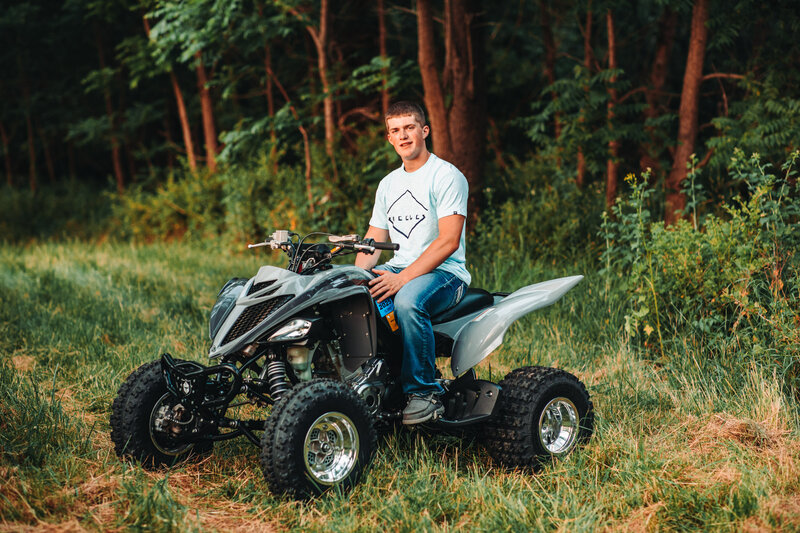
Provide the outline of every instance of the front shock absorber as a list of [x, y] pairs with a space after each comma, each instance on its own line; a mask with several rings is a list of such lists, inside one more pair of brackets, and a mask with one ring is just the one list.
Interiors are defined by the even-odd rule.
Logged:
[[287, 381], [286, 366], [285, 360], [277, 359], [272, 359], [268, 364], [266, 370], [267, 377], [270, 394], [276, 402], [285, 392], [291, 388], [291, 384]]

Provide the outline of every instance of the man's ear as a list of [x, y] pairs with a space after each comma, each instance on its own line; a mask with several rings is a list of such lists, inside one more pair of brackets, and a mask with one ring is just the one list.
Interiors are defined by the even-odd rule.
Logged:
[[426, 125], [422, 127], [423, 133], [423, 138], [427, 138], [428, 137], [430, 133], [430, 129], [428, 125]]

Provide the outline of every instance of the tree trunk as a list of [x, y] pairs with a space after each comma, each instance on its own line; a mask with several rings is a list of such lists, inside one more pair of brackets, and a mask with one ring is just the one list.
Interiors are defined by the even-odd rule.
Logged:
[[[323, 92], [323, 111], [325, 131], [325, 140], [326, 152], [331, 160], [335, 177], [337, 172], [334, 152], [335, 132], [335, 116], [333, 94], [330, 86], [329, 77], [328, 47], [329, 41], [328, 37], [330, 25], [329, 0], [321, 0], [319, 29], [307, 24], [306, 28], [315, 46], [317, 57], [317, 68]], [[295, 8], [289, 8], [288, 12], [302, 20], [302, 14]]]
[[[108, 119], [111, 142], [112, 164], [118, 193], [124, 192], [124, 177], [120, 154], [119, 140], [117, 136], [110, 90], [105, 83], [103, 91], [106, 112]], [[95, 35], [99, 61], [101, 69], [106, 69], [104, 50], [100, 32], [95, 24]]]
[[[387, 35], [385, 21], [385, 11], [384, 0], [377, 0], [377, 8], [379, 28], [379, 50], [381, 58], [386, 61], [388, 57], [387, 50]], [[382, 116], [385, 117], [390, 103], [390, 95], [388, 87], [388, 69], [383, 67], [381, 72], [382, 78], [381, 101]]]
[[434, 147], [437, 155], [455, 165], [467, 178], [470, 191], [470, 224], [475, 223], [482, 189], [482, 177], [486, 130], [486, 109], [482, 49], [482, 37], [477, 20], [481, 15], [480, 3], [474, 0], [446, 0], [444, 16], [445, 30], [445, 64], [442, 78], [452, 99], [449, 109], [445, 106], [444, 90], [438, 75], [434, 42], [433, 19], [429, 0], [419, 0], [417, 4], [419, 59], [424, 91], [424, 99], [430, 118]]
[[[275, 110], [274, 97], [272, 89], [273, 84], [272, 73], [272, 62], [271, 47], [266, 43], [264, 62], [266, 76], [265, 81], [265, 90], [267, 101], [267, 111], [269, 117], [274, 118], [275, 114]], [[271, 140], [269, 159], [272, 163], [273, 167], [273, 171], [276, 175], [278, 171], [277, 144], [277, 137], [274, 122], [270, 126], [270, 142]]]
[[67, 151], [68, 167], [70, 182], [74, 183], [77, 177], [74, 149], [74, 143], [70, 140], [67, 144]]
[[451, 21], [451, 37], [450, 41], [451, 59], [449, 75], [452, 81], [451, 89], [453, 98], [448, 117], [448, 122], [453, 159], [451, 162], [459, 168], [466, 177], [469, 183], [471, 220], [475, 220], [482, 190], [482, 177], [486, 132], [486, 112], [481, 51], [482, 45], [476, 19], [480, 16], [480, 2], [469, 0], [450, 0], [450, 11], [447, 15]]
[[195, 56], [197, 61], [196, 66], [198, 91], [200, 95], [206, 158], [206, 163], [208, 168], [211, 172], [215, 172], [217, 167], [216, 156], [218, 152], [217, 139], [213, 114], [213, 107], [211, 99], [210, 91], [207, 85], [208, 81], [204, 63], [202, 57], [202, 52], [198, 51]]
[[274, 82], [276, 87], [286, 101], [293, 116], [298, 122], [298, 129], [303, 139], [304, 146], [305, 168], [305, 176], [309, 209], [310, 213], [314, 213], [314, 206], [312, 190], [312, 162], [310, 148], [310, 139], [307, 131], [300, 121], [299, 115], [295, 108], [292, 104], [290, 99], [288, 93], [275, 75], [270, 66], [268, 66], [268, 72]]
[[[618, 158], [619, 146], [619, 141], [614, 135], [615, 108], [618, 96], [615, 86], [616, 80], [616, 74], [609, 79], [608, 94], [609, 98], [607, 106], [607, 121], [610, 137], [608, 145], [607, 171], [606, 174], [606, 205], [609, 210], [614, 203], [617, 195], [618, 173], [619, 162]], [[608, 42], [608, 65], [609, 69], [613, 70], [617, 68], [613, 13], [608, 9], [606, 15]]]
[[131, 143], [130, 139], [127, 135], [124, 137], [124, 141], [123, 145], [129, 169], [129, 174], [131, 181], [135, 183], [137, 180], [137, 170], [135, 158], [133, 151], [131, 147]]
[[189, 167], [192, 172], [196, 172], [197, 166], [195, 151], [192, 138], [192, 134], [187, 112], [181, 89], [180, 88], [175, 73], [170, 68], [170, 79], [177, 106], [183, 139]]
[[174, 171], [175, 156], [174, 152], [172, 148], [175, 144], [172, 138], [169, 111], [169, 107], [168, 105], [164, 117], [164, 136], [168, 147], [171, 148], [167, 152], [167, 168], [170, 174]]
[[[551, 21], [548, 0], [540, 0], [541, 25], [544, 48], [545, 48], [544, 68], [543, 72], [548, 84], [552, 86], [556, 82], [555, 71], [556, 45], [551, 27]], [[558, 139], [561, 133], [561, 112], [556, 112], [554, 118], [554, 124], [555, 138]], [[551, 91], [551, 98], [555, 104], [559, 97], [555, 91]]]
[[51, 150], [41, 125], [37, 122], [36, 127], [41, 143], [50, 185], [54, 184], [56, 180], [54, 163]]
[[[677, 13], [667, 8], [660, 18], [656, 49], [648, 78], [648, 87], [645, 93], [647, 105], [643, 113], [645, 121], [652, 120], [661, 115], [660, 109], [662, 98], [661, 94], [665, 85], [668, 72], [668, 62], [674, 42], [677, 23]], [[640, 166], [642, 170], [652, 169], [655, 174], [660, 173], [659, 156], [660, 152], [656, 129], [652, 126], [646, 126], [646, 131], [650, 140], [642, 145], [641, 150]]]
[[670, 226], [680, 218], [685, 206], [685, 197], [681, 191], [681, 184], [687, 175], [687, 164], [693, 151], [698, 132], [699, 96], [708, 31], [706, 25], [708, 17], [708, 0], [697, 0], [692, 10], [691, 32], [679, 112], [679, 121], [678, 144], [675, 153], [672, 167], [666, 181], [666, 200], [665, 223]]
[[9, 188], [13, 186], [12, 163], [11, 161], [10, 144], [9, 138], [6, 130], [2, 122], [0, 122], [0, 141], [2, 142], [6, 175], [6, 182]]
[[[592, 19], [591, 0], [589, 0], [587, 8], [585, 28], [584, 29], [584, 66], [588, 74], [591, 72], [592, 56], [593, 58], [591, 43]], [[586, 172], [587, 168], [582, 144], [579, 144], [577, 155], [577, 170], [576, 185], [580, 188], [584, 188], [586, 181]], [[586, 109], [582, 108], [580, 112], [579, 123], [582, 132], [585, 128], [585, 121]], [[588, 85], [583, 89], [588, 96], [589, 89]]]
[[[183, 139], [189, 167], [192, 172], [196, 172], [197, 168], [196, 158], [188, 116], [182, 93], [175, 74], [170, 66], [169, 71], [171, 85], [175, 97]], [[150, 37], [150, 27], [149, 22], [146, 17], [143, 17], [144, 28], [147, 36]], [[172, 168], [170, 159], [169, 168]]]
[[334, 155], [335, 129], [335, 120], [333, 94], [330, 87], [329, 76], [328, 53], [328, 36], [330, 23], [329, 6], [328, 0], [321, 0], [320, 26], [317, 39], [315, 39], [315, 44], [317, 48], [319, 74], [324, 96], [324, 108], [325, 136], [326, 152], [333, 161]]
[[33, 128], [29, 110], [26, 110], [25, 116], [26, 118], [27, 136], [29, 159], [29, 184], [31, 191], [35, 193], [37, 190], [37, 185], [36, 154], [35, 150]]
[[24, 104], [24, 112], [26, 123], [27, 138], [29, 162], [29, 185], [32, 192], [36, 192], [38, 183], [37, 182], [36, 157], [33, 128], [31, 116], [31, 105], [30, 84], [27, 75], [21, 64], [19, 65], [22, 72], [22, 85]]
[[447, 111], [436, 65], [436, 55], [434, 41], [433, 19], [429, 0], [418, 0], [417, 5], [418, 31], [418, 58], [424, 93], [424, 100], [430, 123], [432, 142], [432, 148], [438, 156], [452, 162], [452, 147], [447, 120]]

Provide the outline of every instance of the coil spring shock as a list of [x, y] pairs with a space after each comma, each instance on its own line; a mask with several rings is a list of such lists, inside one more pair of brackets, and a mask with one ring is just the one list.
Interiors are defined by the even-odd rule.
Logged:
[[286, 364], [284, 361], [275, 359], [269, 362], [267, 366], [267, 376], [270, 393], [273, 399], [277, 401], [285, 392], [291, 388], [291, 384], [286, 380]]

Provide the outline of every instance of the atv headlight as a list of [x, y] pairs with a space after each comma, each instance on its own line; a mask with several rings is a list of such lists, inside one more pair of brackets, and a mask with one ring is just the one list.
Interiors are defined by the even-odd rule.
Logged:
[[271, 342], [286, 341], [292, 341], [300, 339], [306, 336], [310, 329], [312, 324], [310, 321], [302, 319], [293, 319], [282, 326], [267, 339]]

